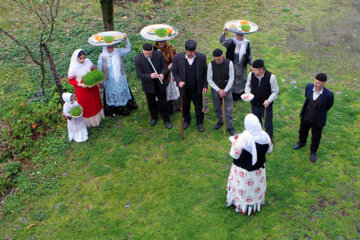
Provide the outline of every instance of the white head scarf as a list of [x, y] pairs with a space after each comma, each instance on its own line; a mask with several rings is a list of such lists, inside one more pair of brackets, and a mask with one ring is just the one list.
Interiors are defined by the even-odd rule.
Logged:
[[75, 100], [73, 104], [71, 102], [71, 96], [73, 96], [73, 94], [67, 92], [62, 94], [62, 97], [65, 103], [64, 106], [63, 112], [66, 113], [70, 112], [71, 108], [74, 107], [75, 103]]
[[76, 49], [72, 55], [69, 67], [68, 76], [70, 77], [68, 78], [76, 76], [76, 81], [81, 82], [81, 78], [87, 73], [90, 72], [92, 67], [94, 66], [92, 62], [87, 57], [85, 60], [82, 64], [78, 62], [78, 55], [82, 49]]
[[261, 125], [257, 117], [253, 114], [249, 114], [244, 118], [245, 131], [237, 137], [237, 138], [233, 136], [228, 139], [232, 142], [232, 147], [229, 155], [235, 159], [239, 158], [243, 148], [244, 149], [252, 154], [252, 165], [256, 164], [257, 160], [257, 152], [255, 143], [262, 144], [269, 144], [268, 152], [271, 152], [272, 146], [271, 140], [269, 136], [266, 132], [261, 129]]
[[243, 34], [243, 40], [241, 41], [237, 40], [236, 35], [238, 34], [235, 34], [235, 37], [232, 39], [234, 43], [235, 44], [240, 46], [239, 60], [239, 64], [240, 63], [243, 56], [244, 55], [246, 54], [246, 49], [247, 45], [249, 42], [250, 41], [245, 38], [245, 34]]
[[122, 71], [124, 75], [123, 68], [123, 64], [121, 60], [120, 50], [116, 48], [115, 47], [112, 53], [108, 53], [107, 46], [104, 46], [101, 54], [100, 57], [111, 58], [112, 62], [114, 77], [115, 82], [119, 82], [121, 78], [121, 73]]

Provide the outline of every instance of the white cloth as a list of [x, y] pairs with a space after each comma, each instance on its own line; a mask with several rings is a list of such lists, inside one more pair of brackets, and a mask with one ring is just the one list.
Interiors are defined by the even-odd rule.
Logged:
[[[87, 140], [88, 138], [88, 134], [85, 122], [82, 116], [75, 118], [71, 118], [71, 120], [67, 119], [67, 123], [68, 131], [69, 141], [83, 142]], [[80, 106], [77, 101], [74, 101], [74, 103], [71, 103], [71, 96], [73, 96], [73, 94], [69, 93], [64, 93], [63, 92], [62, 97], [65, 103], [63, 107], [63, 112], [64, 116], [69, 117], [71, 117], [70, 112], [73, 107]]]
[[179, 89], [176, 85], [176, 82], [171, 72], [170, 79], [170, 80], [168, 85], [166, 89], [167, 97], [167, 101], [171, 100], [175, 100], [179, 98], [180, 96]]
[[242, 58], [246, 53], [246, 49], [247, 45], [249, 42], [250, 41], [245, 38], [245, 33], [243, 36], [243, 40], [241, 41], [237, 40], [236, 37], [237, 34], [234, 35], [236, 36], [232, 39], [235, 44], [240, 46], [239, 59], [239, 63], [240, 63]]
[[196, 56], [195, 54], [193, 58], [188, 58], [186, 54], [185, 55], [185, 60], [186, 58], [190, 66], [192, 65], [196, 57]]
[[78, 62], [78, 55], [81, 50], [82, 52], [82, 49], [76, 49], [72, 55], [69, 67], [68, 76], [71, 77], [76, 77], [76, 81], [80, 83], [82, 78], [86, 73], [90, 72], [92, 67], [94, 66], [92, 62], [87, 57], [85, 60], [82, 64]]
[[316, 90], [314, 89], [313, 90], [313, 98], [314, 102], [323, 92], [323, 88], [320, 92], [316, 92]]
[[255, 143], [262, 144], [269, 144], [268, 153], [272, 151], [272, 145], [271, 140], [269, 136], [266, 132], [261, 129], [261, 125], [257, 117], [253, 114], [247, 114], [244, 120], [244, 125], [246, 130], [237, 137], [231, 137], [228, 139], [232, 142], [232, 146], [230, 152], [230, 156], [236, 159], [239, 158], [243, 148], [247, 151], [252, 154], [252, 165], [256, 164], [257, 160], [257, 152]]
[[104, 46], [101, 54], [100, 57], [110, 58], [112, 61], [113, 70], [114, 78], [115, 82], [119, 82], [121, 78], [121, 72], [120, 67], [122, 63], [120, 61], [121, 57], [120, 52], [120, 50], [115, 48], [114, 49], [112, 53], [109, 53], [107, 49], [107, 46]]

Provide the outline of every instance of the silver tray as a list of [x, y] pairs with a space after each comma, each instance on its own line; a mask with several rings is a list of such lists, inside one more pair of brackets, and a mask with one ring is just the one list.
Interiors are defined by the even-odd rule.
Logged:
[[[251, 28], [250, 27], [250, 31], [246, 32], [241, 31], [240, 21], [246, 21], [244, 20], [233, 20], [226, 22], [224, 26], [228, 30], [235, 33], [246, 34], [250, 34], [256, 32], [258, 29], [258, 25], [252, 22], [248, 21]], [[231, 25], [235, 25], [235, 28], [231, 26]]]
[[[95, 46], [107, 46], [116, 44], [121, 42], [124, 38], [124, 33], [116, 31], [108, 31], [104, 32], [101, 32], [93, 35], [88, 39], [88, 43]], [[120, 35], [123, 36], [119, 38], [114, 40], [113, 42], [109, 43], [105, 43], [104, 40], [100, 41], [100, 42], [95, 39], [95, 35], [108, 36], [118, 36]]]
[[[140, 35], [145, 39], [152, 41], [162, 41], [169, 40], [177, 36], [178, 35], [178, 31], [175, 27], [165, 24], [153, 24], [155, 25], [150, 25], [145, 27], [140, 31]], [[175, 31], [171, 34], [170, 34], [163, 38], [157, 36], [154, 32], [155, 29], [159, 29], [157, 28], [171, 28]]]

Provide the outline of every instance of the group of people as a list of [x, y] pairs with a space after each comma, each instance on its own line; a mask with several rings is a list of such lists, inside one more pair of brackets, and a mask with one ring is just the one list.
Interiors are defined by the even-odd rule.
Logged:
[[[179, 95], [183, 102], [182, 108], [184, 121], [183, 128], [187, 129], [191, 122], [190, 106], [192, 101], [195, 108], [196, 124], [199, 132], [204, 132], [203, 96], [207, 93], [210, 84], [214, 110], [218, 121], [214, 126], [215, 130], [219, 130], [226, 120], [226, 127], [231, 135], [230, 139], [232, 146], [230, 152], [233, 162], [228, 179], [226, 204], [235, 206], [235, 211], [249, 214], [254, 211], [260, 211], [260, 206], [265, 202], [266, 185], [265, 154], [271, 152], [273, 147], [273, 103], [279, 92], [279, 87], [275, 75], [266, 69], [263, 59], [252, 61], [251, 46], [244, 34], [235, 34], [234, 38], [225, 39], [226, 28], [220, 36], [220, 42], [226, 49], [226, 59], [220, 47], [213, 51], [213, 60], [207, 64], [206, 56], [196, 50], [198, 44], [193, 40], [186, 40], [185, 45], [185, 52], [177, 53], [173, 46], [164, 41], [157, 41], [154, 46], [150, 43], [143, 44], [141, 53], [135, 57], [135, 65], [136, 73], [142, 84], [142, 89], [145, 93], [150, 114], [150, 126], [156, 126], [159, 110], [167, 129], [173, 128], [168, 114], [179, 110]], [[86, 127], [99, 125], [101, 120], [104, 116], [104, 112], [100, 97], [98, 85], [90, 88], [83, 83], [82, 77], [95, 68], [91, 61], [85, 57], [85, 53], [79, 49], [72, 54], [68, 75], [69, 83], [74, 86], [78, 103], [71, 93], [63, 93], [64, 105], [64, 114], [68, 120], [69, 141], [73, 139], [78, 142], [86, 141], [87, 137]], [[104, 89], [104, 94], [105, 115], [120, 114], [128, 114], [133, 109], [138, 108], [128, 83], [122, 58], [130, 52], [131, 45], [125, 33], [126, 48], [116, 49], [113, 45], [103, 47], [103, 51], [99, 57], [97, 68], [105, 74], [105, 81], [99, 87]], [[306, 85], [305, 94], [305, 101], [300, 114], [300, 119], [299, 141], [292, 147], [297, 150], [305, 145], [310, 128], [312, 132], [310, 152], [310, 161], [315, 162], [323, 128], [326, 122], [327, 112], [333, 105], [334, 99], [332, 92], [325, 87], [327, 80], [326, 74], [320, 73], [315, 76], [314, 83]], [[243, 93], [250, 93], [254, 96], [251, 102], [252, 113], [247, 115], [244, 120], [245, 131], [237, 135], [232, 124], [233, 101], [238, 101]], [[83, 117], [73, 119], [69, 113], [71, 108], [79, 105], [83, 108]], [[247, 74], [247, 65], [250, 65], [250, 73]], [[261, 127], [264, 120], [265, 132]]]

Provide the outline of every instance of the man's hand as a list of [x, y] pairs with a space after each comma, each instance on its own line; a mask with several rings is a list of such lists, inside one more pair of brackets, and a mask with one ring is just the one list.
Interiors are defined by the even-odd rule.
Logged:
[[208, 89], [207, 88], [203, 88], [202, 91], [203, 94], [205, 95], [207, 93]]
[[164, 75], [162, 74], [157, 75], [159, 76], [159, 80], [162, 82], [164, 78]]
[[182, 88], [184, 88], [182, 87], [186, 84], [185, 83], [184, 81], [180, 81], [179, 83], [179, 87]]
[[263, 104], [266, 109], [270, 104], [271, 103], [267, 100], [265, 100]]
[[221, 98], [222, 98], [226, 97], [227, 93], [222, 89], [221, 88], [218, 92]]
[[154, 79], [158, 78], [158, 74], [154, 72], [155, 73], [151, 73], [151, 78]]

